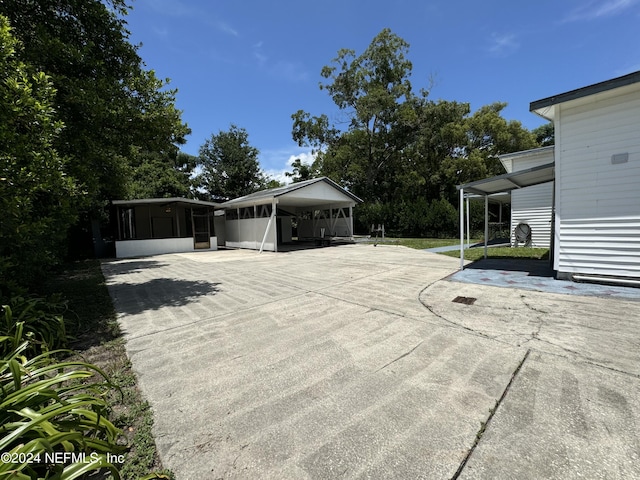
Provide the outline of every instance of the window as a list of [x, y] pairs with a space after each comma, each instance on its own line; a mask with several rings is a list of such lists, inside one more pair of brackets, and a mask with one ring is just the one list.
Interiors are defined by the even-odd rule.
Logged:
[[136, 238], [135, 229], [135, 210], [132, 208], [121, 208], [119, 217], [120, 227], [120, 232], [121, 240], [134, 239]]

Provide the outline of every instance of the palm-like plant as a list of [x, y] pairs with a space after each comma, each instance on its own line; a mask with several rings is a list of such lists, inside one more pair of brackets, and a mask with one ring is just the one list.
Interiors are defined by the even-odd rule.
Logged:
[[[29, 358], [30, 342], [23, 338], [23, 322], [16, 322], [14, 336], [0, 336], [0, 351], [5, 352], [0, 362], [0, 450], [3, 454], [0, 464], [0, 478], [71, 480], [93, 470], [108, 469], [116, 480], [120, 478], [117, 467], [110, 461], [112, 457], [123, 452], [126, 447], [118, 445], [119, 431], [105, 416], [108, 406], [103, 397], [107, 389], [112, 387], [101, 370], [95, 366], [81, 361], [58, 361], [55, 356], [62, 351], [51, 351]], [[52, 458], [72, 458], [68, 463], [51, 463]], [[10, 321], [11, 311], [4, 305], [5, 320]], [[74, 457], [60, 457], [60, 452], [72, 452]], [[95, 375], [101, 376], [102, 380], [96, 382]]]

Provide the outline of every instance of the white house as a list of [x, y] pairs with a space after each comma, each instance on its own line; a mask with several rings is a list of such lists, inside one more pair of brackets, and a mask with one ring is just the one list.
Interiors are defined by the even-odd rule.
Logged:
[[[512, 189], [510, 198], [511, 208], [511, 223], [510, 227], [511, 237], [511, 245], [516, 247], [517, 241], [515, 233], [518, 225], [525, 224], [529, 228], [531, 235], [531, 246], [536, 247], [549, 248], [551, 236], [553, 188], [552, 181], [540, 184], [521, 188]], [[534, 167], [554, 163], [554, 146], [549, 146], [526, 151], [507, 154], [498, 156], [507, 173], [522, 171]]]
[[640, 278], [640, 71], [603, 82], [532, 102], [530, 106], [531, 111], [553, 122], [555, 127], [555, 216], [553, 265], [560, 278], [580, 278], [586, 276]]
[[[528, 186], [552, 182], [552, 200], [551, 247], [553, 267], [559, 277], [640, 285], [640, 71], [533, 102], [529, 106], [531, 111], [554, 123], [555, 131], [555, 146], [553, 150], [554, 162], [512, 171], [504, 175], [459, 186], [462, 208], [465, 192], [488, 196], [497, 192], [518, 190]], [[512, 155], [533, 160], [537, 154], [535, 150]], [[464, 227], [461, 208], [461, 253]]]
[[261, 191], [225, 202], [221, 206], [226, 211], [225, 233], [225, 244], [229, 247], [274, 251], [278, 252], [278, 246], [293, 243], [293, 227], [295, 221], [298, 240], [309, 239], [319, 240], [332, 238], [353, 239], [353, 207], [363, 201], [328, 178], [322, 177], [280, 187]]

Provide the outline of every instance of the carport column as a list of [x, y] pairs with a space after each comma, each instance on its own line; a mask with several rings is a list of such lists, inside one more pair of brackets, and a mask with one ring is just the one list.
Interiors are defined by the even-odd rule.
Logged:
[[459, 210], [460, 222], [460, 270], [464, 270], [464, 189], [462, 187], [460, 191]]
[[351, 235], [352, 238], [354, 236], [353, 223], [353, 207], [351, 204], [349, 207], [349, 223]]
[[333, 209], [331, 204], [329, 207], [329, 214], [330, 212], [329, 221], [329, 227], [330, 225], [329, 232], [329, 236], [332, 236], [333, 234], [332, 230], [334, 229], [333, 216]]
[[488, 211], [488, 195], [485, 195], [485, 224], [484, 245], [484, 257], [486, 260], [487, 256], [487, 245], [489, 232]]
[[466, 203], [466, 219], [467, 239], [467, 248], [470, 248], [470, 200], [467, 196]]
[[272, 201], [272, 216], [274, 220], [274, 252], [278, 252], [278, 234], [277, 213], [277, 208], [278, 200], [274, 197]]

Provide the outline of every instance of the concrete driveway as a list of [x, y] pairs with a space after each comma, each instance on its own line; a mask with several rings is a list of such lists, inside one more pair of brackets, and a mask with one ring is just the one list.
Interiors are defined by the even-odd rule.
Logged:
[[[545, 293], [458, 283], [444, 279], [458, 268], [457, 259], [395, 246], [354, 245], [278, 254], [247, 251], [200, 252], [105, 262], [103, 268], [127, 342], [127, 348], [144, 394], [154, 408], [156, 440], [163, 463], [181, 479], [256, 478], [358, 478], [439, 479], [640, 478], [640, 302]], [[470, 305], [451, 302], [459, 296], [477, 299]]]

